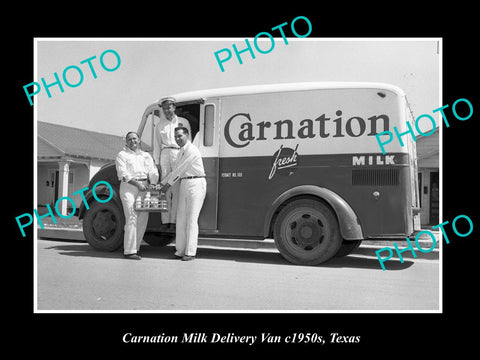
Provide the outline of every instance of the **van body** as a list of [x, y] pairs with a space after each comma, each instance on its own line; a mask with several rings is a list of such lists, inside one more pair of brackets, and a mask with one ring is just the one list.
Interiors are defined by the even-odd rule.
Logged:
[[[392, 85], [373, 83], [319, 83], [313, 82], [224, 88], [167, 95], [175, 97], [177, 115], [188, 119], [191, 125], [193, 142], [202, 154], [207, 180], [207, 193], [199, 219], [200, 236], [251, 239], [274, 238], [281, 253], [291, 262], [301, 264], [318, 264], [340, 253], [342, 247], [350, 251], [365, 239], [395, 239], [409, 237], [414, 231], [414, 224], [419, 211], [415, 144], [410, 137], [405, 137], [405, 146], [391, 143], [390, 152], [383, 155], [375, 136], [396, 126], [400, 132], [407, 131], [406, 122], [412, 120], [406, 97], [402, 90]], [[155, 127], [163, 113], [158, 101], [146, 107], [138, 129], [142, 141], [151, 153], [156, 145]], [[151, 212], [147, 230], [149, 234], [161, 232], [160, 214]], [[107, 168], [91, 181], [106, 180]]]

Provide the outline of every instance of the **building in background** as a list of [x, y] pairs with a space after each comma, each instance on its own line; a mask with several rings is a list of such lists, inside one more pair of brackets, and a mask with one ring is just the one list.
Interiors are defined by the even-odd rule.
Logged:
[[437, 127], [436, 131], [430, 136], [417, 136], [416, 146], [417, 150], [417, 158], [420, 201], [421, 210], [420, 214], [422, 227], [425, 225], [436, 225], [440, 223], [439, 214], [439, 190], [440, 186], [439, 177], [439, 128]]
[[[89, 181], [102, 166], [113, 161], [118, 153], [126, 143], [122, 137], [38, 121], [37, 126], [37, 208], [39, 212], [49, 203], [52, 208], [58, 199], [67, 196], [73, 199], [77, 208], [81, 205], [82, 199], [80, 195], [71, 195], [75, 192], [88, 186]], [[64, 215], [68, 214], [68, 207], [73, 206], [66, 200], [58, 203], [58, 210]]]

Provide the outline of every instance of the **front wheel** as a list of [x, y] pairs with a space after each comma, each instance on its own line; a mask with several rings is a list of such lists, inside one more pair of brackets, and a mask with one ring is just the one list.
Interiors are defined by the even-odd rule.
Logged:
[[331, 259], [337, 252], [342, 244], [342, 240], [339, 229], [338, 223], [335, 215], [331, 209], [325, 204], [318, 200], [307, 198], [303, 198], [291, 202], [281, 209], [276, 219], [274, 227], [274, 239], [277, 247], [283, 257], [294, 264], [303, 265], [317, 265]]
[[120, 248], [123, 244], [125, 219], [123, 209], [114, 202], [112, 201], [105, 203], [93, 202], [85, 213], [83, 221], [83, 233], [88, 243], [95, 249], [105, 251], [114, 251]]

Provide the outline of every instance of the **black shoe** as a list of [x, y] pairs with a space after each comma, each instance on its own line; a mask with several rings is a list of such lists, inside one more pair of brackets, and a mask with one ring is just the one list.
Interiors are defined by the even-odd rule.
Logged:
[[182, 257], [182, 261], [187, 261], [194, 260], [195, 258], [195, 256], [190, 256], [186, 255]]
[[137, 260], [141, 260], [141, 257], [137, 254], [124, 254], [124, 257], [127, 259]]

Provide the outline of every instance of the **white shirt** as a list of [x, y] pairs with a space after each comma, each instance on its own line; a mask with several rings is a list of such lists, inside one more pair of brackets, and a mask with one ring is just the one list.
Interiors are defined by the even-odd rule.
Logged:
[[157, 184], [159, 177], [158, 171], [149, 153], [139, 150], [136, 152], [124, 146], [124, 149], [117, 154], [116, 163], [117, 174], [120, 181], [123, 180], [127, 182], [133, 179], [149, 178], [151, 184]]
[[170, 122], [165, 116], [161, 116], [159, 121], [155, 128], [156, 146], [154, 146], [154, 159], [158, 164], [161, 151], [163, 148], [170, 147], [179, 148], [175, 140], [175, 128], [181, 126], [187, 128], [189, 133], [189, 138], [191, 141], [191, 127], [188, 120], [181, 117], [177, 117], [176, 114]]
[[181, 149], [178, 155], [177, 160], [172, 171], [161, 183], [163, 185], [167, 184], [167, 183], [171, 185], [180, 179], [180, 178], [194, 176], [205, 176], [203, 161], [199, 149], [189, 141], [181, 148]]

